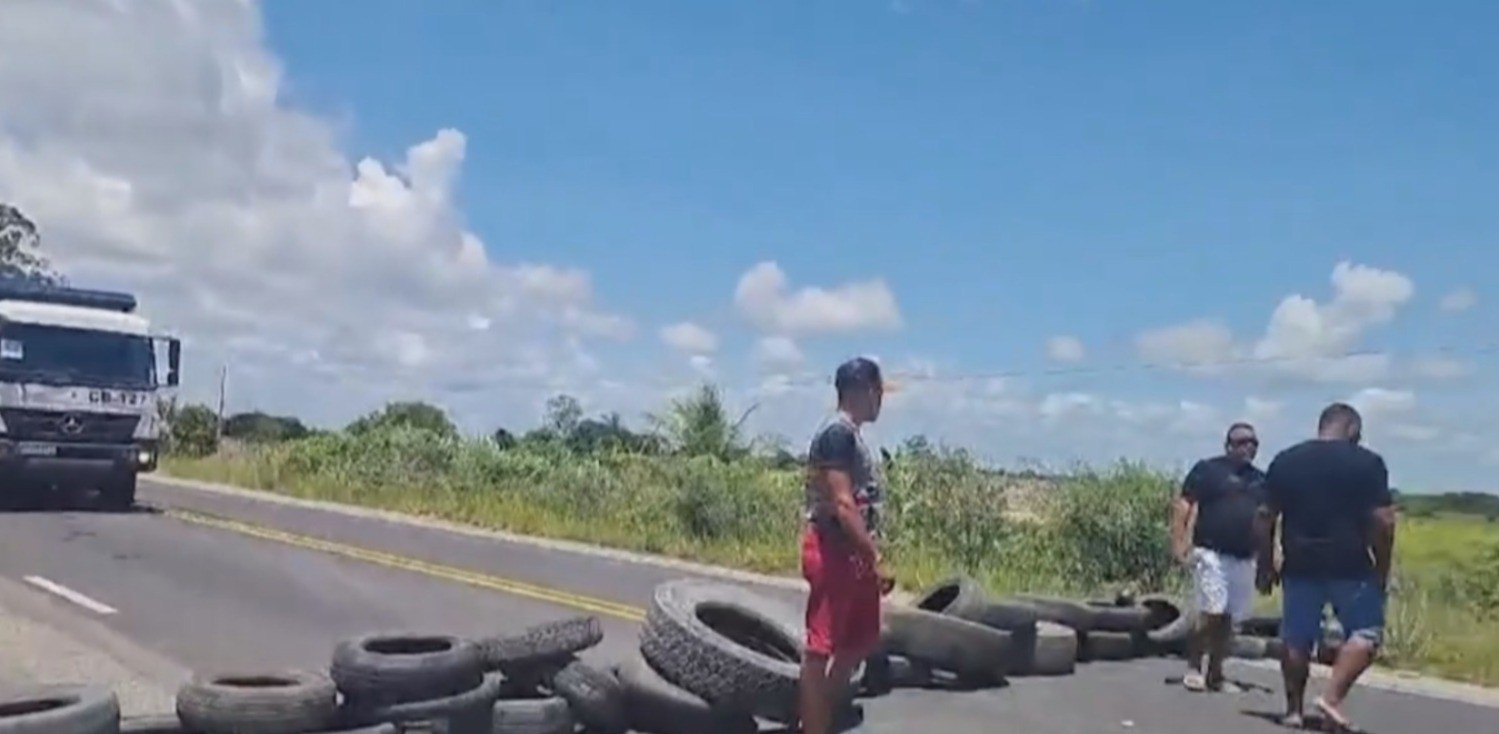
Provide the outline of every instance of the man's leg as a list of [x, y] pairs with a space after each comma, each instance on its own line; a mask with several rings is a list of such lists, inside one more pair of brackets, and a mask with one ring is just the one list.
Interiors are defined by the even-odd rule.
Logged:
[[1224, 571], [1227, 600], [1221, 626], [1216, 629], [1217, 637], [1212, 639], [1215, 653], [1206, 678], [1208, 688], [1235, 693], [1242, 692], [1242, 688], [1226, 678], [1222, 669], [1234, 636], [1235, 625], [1251, 615], [1256, 594], [1255, 581], [1256, 562], [1251, 558], [1241, 558], [1221, 556], [1220, 561]]
[[1338, 581], [1330, 583], [1330, 594], [1334, 612], [1345, 631], [1345, 640], [1335, 660], [1327, 688], [1316, 704], [1323, 715], [1339, 726], [1348, 729], [1349, 723], [1342, 711], [1342, 705], [1351, 689], [1358, 679], [1372, 664], [1382, 643], [1385, 611], [1385, 597], [1373, 581]]
[[1284, 648], [1281, 666], [1285, 688], [1286, 706], [1285, 724], [1298, 728], [1302, 722], [1304, 699], [1312, 652], [1322, 634], [1322, 612], [1326, 599], [1326, 588], [1323, 582], [1309, 579], [1283, 578], [1282, 583], [1282, 637]]
[[[1229, 582], [1222, 555], [1202, 547], [1193, 550], [1193, 566], [1199, 617], [1192, 644], [1197, 652], [1195, 658], [1189, 652], [1189, 663], [1194, 669], [1188, 672], [1183, 681], [1184, 685], [1192, 690], [1202, 690], [1222, 686], [1222, 661], [1226, 655], [1231, 628], [1227, 623], [1227, 610], [1229, 598]], [[1200, 669], [1200, 657], [1205, 652], [1207, 660], [1206, 671]]]
[[840, 584], [837, 602], [834, 606], [837, 615], [834, 654], [829, 668], [827, 693], [830, 711], [836, 712], [830, 718], [834, 722], [856, 726], [863, 710], [853, 702], [851, 679], [856, 668], [878, 648], [881, 634], [881, 597], [877, 577], [860, 575], [855, 571], [850, 574], [847, 584]]
[[829, 570], [825, 566], [820, 540], [815, 530], [809, 529], [803, 539], [801, 563], [803, 574], [809, 584], [805, 620], [806, 634], [799, 686], [799, 714], [803, 734], [829, 734], [831, 711], [827, 704], [829, 700], [828, 669], [834, 647], [836, 628], [835, 610], [829, 582]]

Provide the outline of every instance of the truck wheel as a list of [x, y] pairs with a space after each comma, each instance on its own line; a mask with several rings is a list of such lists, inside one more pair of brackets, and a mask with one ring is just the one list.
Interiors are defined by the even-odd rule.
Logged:
[[112, 476], [100, 490], [100, 503], [106, 511], [123, 512], [131, 510], [135, 503], [137, 487], [137, 476], [133, 471]]

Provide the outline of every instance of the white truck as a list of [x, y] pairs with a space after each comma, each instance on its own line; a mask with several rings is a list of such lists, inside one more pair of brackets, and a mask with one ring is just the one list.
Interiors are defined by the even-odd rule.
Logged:
[[[104, 508], [123, 511], [134, 505], [138, 474], [155, 470], [163, 425], [158, 409], [159, 392], [179, 385], [180, 340], [154, 334], [147, 319], [136, 313], [137, 301], [132, 294], [44, 285], [13, 279], [0, 279], [0, 490], [8, 499], [49, 490], [96, 490]], [[158, 363], [158, 351], [165, 346], [165, 370]]]

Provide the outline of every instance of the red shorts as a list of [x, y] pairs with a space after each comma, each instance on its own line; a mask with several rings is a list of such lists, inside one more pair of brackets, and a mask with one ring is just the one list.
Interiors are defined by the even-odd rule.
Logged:
[[803, 574], [810, 586], [806, 612], [806, 650], [812, 654], [866, 656], [878, 646], [881, 630], [881, 601], [880, 584], [872, 566], [859, 558], [848, 544], [831, 537], [809, 525], [803, 535], [801, 562]]

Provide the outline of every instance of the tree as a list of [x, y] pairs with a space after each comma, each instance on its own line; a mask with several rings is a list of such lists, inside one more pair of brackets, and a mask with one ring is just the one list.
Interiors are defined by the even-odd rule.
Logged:
[[569, 439], [577, 429], [583, 417], [583, 410], [578, 400], [571, 395], [559, 394], [549, 398], [546, 402], [543, 429], [547, 431], [553, 436], [564, 441]]
[[370, 413], [355, 420], [345, 430], [352, 434], [358, 435], [377, 430], [404, 427], [431, 431], [445, 437], [458, 437], [458, 431], [456, 426], [442, 409], [432, 404], [420, 401], [394, 401], [386, 404], [381, 410]]
[[234, 414], [225, 419], [223, 433], [225, 437], [260, 443], [267, 443], [304, 438], [310, 433], [307, 428], [298, 418], [287, 416], [274, 416], [258, 411]]
[[40, 235], [36, 224], [15, 206], [0, 201], [0, 277], [23, 279], [50, 285], [62, 284], [66, 280], [52, 268], [46, 258], [36, 252], [40, 245]]
[[518, 442], [515, 436], [505, 428], [501, 427], [496, 429], [491, 435], [491, 439], [499, 450], [508, 450], [516, 447]]
[[198, 404], [189, 404], [175, 409], [170, 426], [170, 447], [172, 451], [190, 456], [206, 456], [217, 451], [218, 430], [216, 413], [206, 405]]
[[726, 459], [742, 457], [749, 452], [743, 441], [743, 424], [758, 406], [754, 404], [735, 420], [731, 420], [719, 389], [710, 383], [703, 383], [692, 395], [672, 400], [664, 413], [647, 416], [654, 429], [673, 450], [688, 455], [707, 455]]

